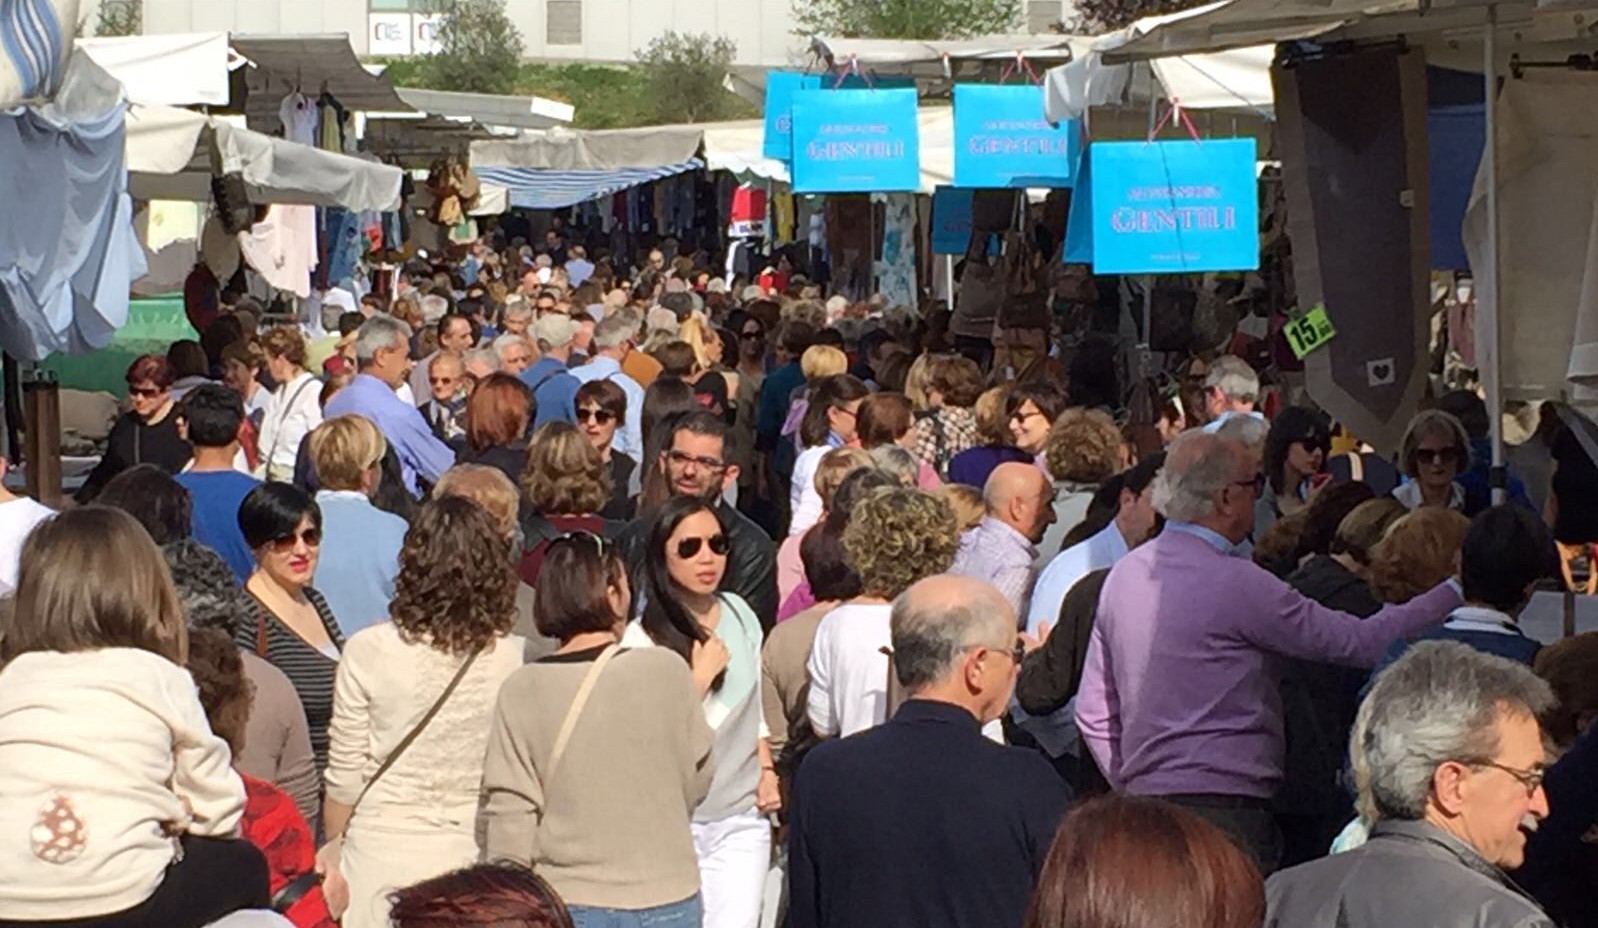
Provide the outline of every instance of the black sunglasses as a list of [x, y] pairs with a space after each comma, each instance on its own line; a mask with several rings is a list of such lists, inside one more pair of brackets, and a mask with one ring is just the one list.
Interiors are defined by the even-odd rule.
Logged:
[[1434, 462], [1445, 464], [1451, 464], [1457, 461], [1458, 457], [1457, 448], [1432, 449], [1420, 448], [1415, 451], [1415, 458], [1419, 463], [1428, 464]]
[[679, 558], [686, 560], [697, 556], [704, 544], [708, 542], [709, 549], [715, 556], [725, 556], [729, 549], [729, 543], [725, 534], [718, 533], [708, 538], [695, 537], [682, 539], [677, 543], [676, 551]]
[[578, 423], [586, 422], [591, 420], [600, 425], [606, 425], [616, 420], [615, 414], [606, 410], [594, 408], [578, 408], [575, 413]]
[[322, 530], [312, 527], [297, 533], [292, 533], [274, 538], [269, 542], [277, 552], [284, 553], [291, 551], [294, 547], [297, 541], [302, 541], [309, 547], [318, 547], [322, 538]]
[[759, 340], [763, 337], [763, 333], [756, 331], [745, 331], [740, 334], [740, 339], [755, 341]]

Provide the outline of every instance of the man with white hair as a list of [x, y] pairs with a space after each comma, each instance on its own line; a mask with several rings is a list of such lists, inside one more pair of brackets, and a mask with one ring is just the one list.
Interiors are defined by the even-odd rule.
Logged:
[[1209, 367], [1204, 386], [1206, 411], [1212, 420], [1203, 428], [1208, 432], [1215, 432], [1228, 420], [1237, 416], [1248, 416], [1263, 419], [1263, 415], [1256, 410], [1261, 388], [1258, 374], [1243, 359], [1230, 355], [1225, 355], [1216, 359]]
[[491, 348], [475, 348], [466, 352], [463, 357], [465, 383], [468, 395], [474, 390], [477, 384], [500, 369], [498, 354]]
[[1192, 431], [1174, 441], [1154, 485], [1154, 508], [1168, 519], [1161, 535], [1120, 559], [1105, 582], [1089, 642], [1076, 711], [1080, 731], [1112, 788], [1136, 794], [1164, 797], [1220, 825], [1253, 852], [1264, 873], [1273, 870], [1282, 852], [1269, 801], [1283, 778], [1284, 739], [1277, 664], [1280, 656], [1364, 668], [1375, 666], [1392, 640], [1415, 636], [1441, 623], [1463, 601], [1452, 579], [1404, 604], [1387, 607], [1366, 619], [1330, 610], [1299, 594], [1237, 552], [1254, 524], [1254, 504], [1264, 479], [1256, 458], [1234, 440]]
[[982, 735], [982, 725], [999, 717], [1010, 700], [1022, 651], [1016, 632], [1016, 616], [1000, 592], [980, 580], [938, 574], [915, 583], [894, 600], [890, 622], [895, 676], [909, 698], [886, 723], [845, 738], [823, 742], [809, 753], [795, 782], [789, 817], [790, 925], [794, 928], [979, 928], [1022, 925], [1041, 865], [1069, 800], [1069, 790], [1037, 752], [995, 743]]
[[402, 399], [394, 392], [407, 381], [411, 366], [409, 355], [410, 327], [393, 316], [379, 315], [367, 320], [356, 333], [357, 376], [328, 402], [323, 414], [327, 419], [346, 414], [362, 415], [378, 427], [398, 456], [404, 481], [409, 492], [420, 496], [419, 479], [433, 484], [454, 462], [454, 452], [436, 437], [416, 406]]
[[616, 431], [612, 441], [612, 448], [642, 463], [644, 453], [641, 428], [642, 409], [645, 395], [644, 388], [622, 370], [622, 364], [631, 352], [631, 341], [636, 331], [636, 320], [627, 313], [620, 312], [608, 315], [596, 326], [592, 344], [594, 353], [587, 363], [570, 371], [581, 384], [595, 380], [608, 380], [620, 387], [626, 396], [626, 412], [623, 426]]
[[514, 297], [507, 304], [503, 312], [502, 319], [504, 333], [526, 337], [533, 321], [534, 311], [532, 307], [526, 300], [519, 297]]
[[1553, 928], [1555, 921], [1505, 873], [1524, 862], [1529, 835], [1551, 811], [1542, 785], [1547, 759], [1538, 717], [1556, 705], [1551, 687], [1521, 663], [1486, 654], [1459, 642], [1423, 642], [1378, 675], [1360, 710], [1350, 745], [1362, 810], [1375, 821], [1369, 840], [1359, 848], [1282, 871], [1267, 882], [1267, 928], [1373, 928], [1402, 925], [1414, 928]]
[[534, 427], [553, 421], [576, 423], [575, 398], [580, 385], [568, 369], [577, 325], [567, 316], [557, 313], [541, 317], [534, 323], [534, 333], [541, 356], [537, 362], [518, 375], [534, 395], [536, 411]]
[[519, 375], [534, 363], [535, 357], [528, 340], [520, 335], [509, 333], [497, 337], [491, 345], [499, 358], [501, 370], [512, 375]]

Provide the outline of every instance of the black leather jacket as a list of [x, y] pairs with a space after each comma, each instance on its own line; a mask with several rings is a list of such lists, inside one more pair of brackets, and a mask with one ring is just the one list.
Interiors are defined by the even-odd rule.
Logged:
[[[776, 583], [776, 546], [770, 537], [753, 521], [725, 503], [719, 503], [716, 509], [726, 528], [730, 547], [727, 573], [722, 584], [722, 590], [736, 594], [747, 602], [767, 632], [773, 626], [779, 604]], [[634, 591], [642, 589], [644, 553], [649, 517], [641, 516], [630, 523], [616, 540], [626, 562]]]

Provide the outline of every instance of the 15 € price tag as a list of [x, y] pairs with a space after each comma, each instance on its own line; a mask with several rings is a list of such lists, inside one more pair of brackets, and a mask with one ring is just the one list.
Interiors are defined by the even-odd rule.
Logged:
[[1308, 312], [1289, 321], [1283, 331], [1290, 348], [1297, 358], [1301, 360], [1310, 353], [1322, 347], [1338, 334], [1329, 319], [1323, 305], [1317, 305]]

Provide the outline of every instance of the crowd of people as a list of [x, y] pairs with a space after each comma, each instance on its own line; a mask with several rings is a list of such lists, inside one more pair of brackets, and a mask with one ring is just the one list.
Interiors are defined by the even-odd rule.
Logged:
[[408, 265], [392, 298], [369, 295], [311, 336], [240, 297], [193, 340], [127, 368], [128, 406], [74, 504], [58, 513], [0, 490], [0, 925], [579, 928], [1172, 928], [1598, 925], [1587, 894], [1598, 871], [1598, 634], [1539, 644], [1517, 622], [1538, 587], [1569, 581], [1570, 553], [1598, 541], [1598, 468], [1555, 417], [1536, 437], [1547, 466], [1520, 462], [1494, 505], [1481, 399], [1449, 393], [1415, 417], [1394, 460], [1355, 445], [1307, 405], [1264, 414], [1259, 373], [1223, 355], [1138, 425], [1103, 383], [1103, 357], [1054, 358], [1016, 372], [949, 338], [947, 314], [826, 300], [799, 276], [734, 293], [691, 261], [650, 254], [635, 269], [587, 259], [554, 239], [542, 250], [486, 237], [448, 265]]

